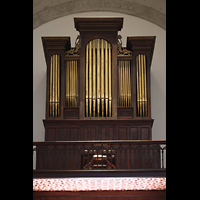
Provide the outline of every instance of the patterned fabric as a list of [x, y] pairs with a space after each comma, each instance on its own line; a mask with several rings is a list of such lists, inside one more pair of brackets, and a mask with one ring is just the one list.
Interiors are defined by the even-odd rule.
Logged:
[[61, 178], [37, 179], [33, 179], [33, 191], [101, 191], [130, 190], [166, 190], [166, 178], [126, 178], [122, 177], [124, 178]]

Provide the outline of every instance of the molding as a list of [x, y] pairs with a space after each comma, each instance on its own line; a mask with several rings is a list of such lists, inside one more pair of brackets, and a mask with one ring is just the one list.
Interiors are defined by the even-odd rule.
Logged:
[[49, 0], [33, 0], [33, 29], [34, 29], [50, 21], [61, 17], [83, 12], [100, 11], [117, 12], [135, 16], [153, 23], [166, 30], [166, 16], [165, 12], [166, 2], [162, 1], [157, 4], [153, 2], [142, 2], [136, 1], [110, 0], [75, 0], [71, 1], [67, 0], [49, 2]]

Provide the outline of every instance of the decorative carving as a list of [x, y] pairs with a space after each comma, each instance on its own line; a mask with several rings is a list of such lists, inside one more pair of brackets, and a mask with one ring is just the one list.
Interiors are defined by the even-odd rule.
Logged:
[[127, 50], [127, 49], [122, 47], [122, 39], [121, 41], [122, 37], [121, 35], [118, 35], [118, 55], [128, 56], [132, 55], [132, 51]]
[[79, 55], [80, 54], [79, 50], [80, 46], [80, 35], [78, 35], [75, 42], [75, 48], [71, 48], [71, 49], [65, 52], [65, 55]]

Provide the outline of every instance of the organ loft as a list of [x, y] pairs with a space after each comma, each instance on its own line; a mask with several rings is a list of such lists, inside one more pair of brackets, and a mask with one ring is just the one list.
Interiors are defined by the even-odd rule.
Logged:
[[[152, 132], [153, 120], [151, 116], [151, 66], [156, 36], [130, 36], [126, 38], [126, 46], [122, 42], [122, 36], [118, 33], [123, 27], [123, 18], [74, 18], [74, 25], [78, 33], [76, 37], [75, 44], [71, 45], [70, 37], [42, 37], [43, 46], [47, 69], [46, 96], [46, 115], [43, 121], [45, 129], [45, 141], [41, 142], [33, 142], [33, 153], [36, 163], [33, 172], [33, 178], [96, 177], [145, 177], [166, 177], [166, 172], [165, 163], [166, 141], [162, 140], [152, 140]], [[46, 196], [51, 195], [42, 191]], [[156, 191], [159, 197], [160, 191]], [[35, 196], [40, 195], [40, 193], [36, 193]], [[59, 191], [59, 195], [64, 195]], [[57, 192], [53, 195], [58, 195]]]

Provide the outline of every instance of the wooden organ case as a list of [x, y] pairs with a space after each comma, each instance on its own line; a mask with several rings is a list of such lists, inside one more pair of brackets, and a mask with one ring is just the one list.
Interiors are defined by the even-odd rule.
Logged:
[[46, 107], [46, 117], [43, 121], [45, 128], [45, 141], [78, 141], [101, 140], [151, 140], [153, 120], [151, 117], [151, 98], [150, 75], [150, 69], [153, 53], [155, 40], [155, 36], [127, 37], [127, 43], [126, 47], [122, 47], [122, 39], [118, 32], [123, 28], [123, 18], [74, 18], [75, 27], [79, 34], [75, 42], [75, 47], [71, 47], [70, 37], [42, 37], [43, 46], [44, 50], [47, 68]]

